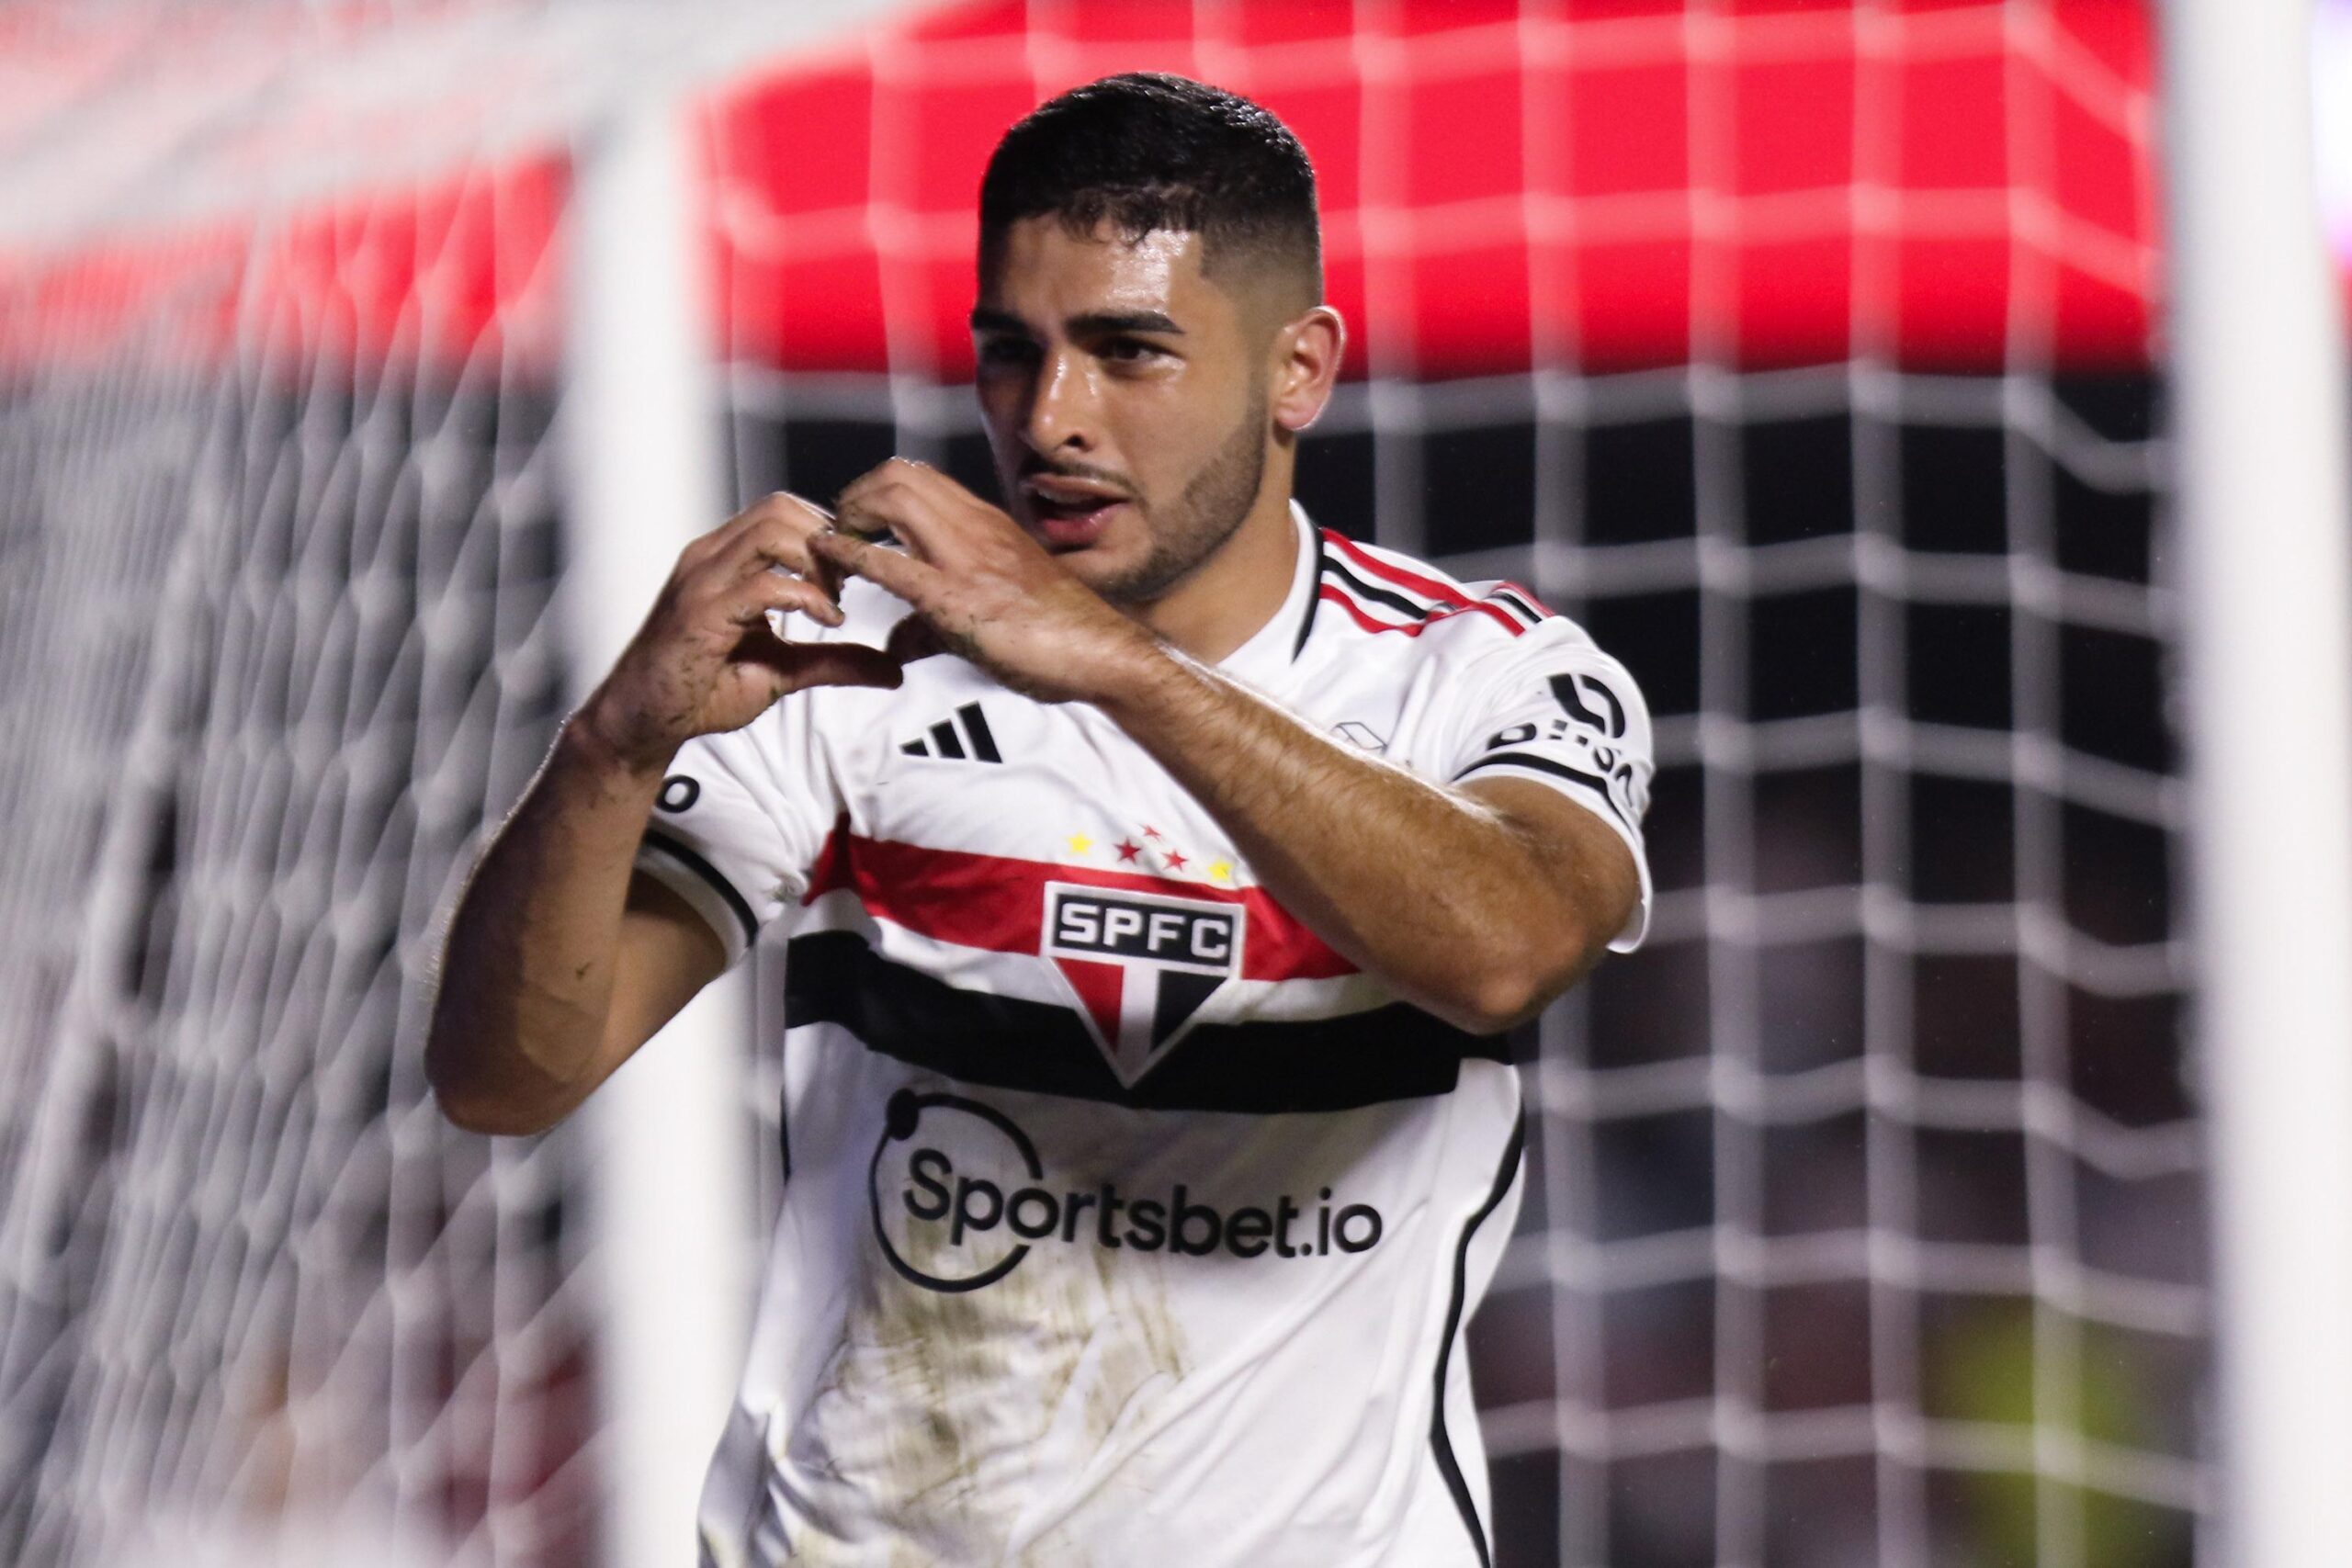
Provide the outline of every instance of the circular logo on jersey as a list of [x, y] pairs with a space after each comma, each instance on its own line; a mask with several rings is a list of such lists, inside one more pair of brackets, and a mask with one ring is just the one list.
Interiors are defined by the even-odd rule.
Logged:
[[1035, 1145], [1013, 1122], [989, 1106], [954, 1094], [899, 1089], [888, 1101], [884, 1129], [869, 1168], [869, 1197], [876, 1235], [886, 1258], [900, 1276], [930, 1290], [955, 1292], [984, 1288], [1009, 1274], [1027, 1256], [1030, 1242], [1058, 1225], [1058, 1212], [1040, 1228], [1038, 1213], [1045, 1171]]
[[1328, 1185], [1258, 1196], [1257, 1201], [1230, 1205], [1186, 1178], [1131, 1186], [1114, 1178], [1077, 1182], [1049, 1179], [1035, 1142], [1002, 1111], [960, 1095], [900, 1089], [889, 1098], [867, 1178], [872, 1223], [881, 1252], [898, 1275], [927, 1290], [960, 1293], [1002, 1280], [1039, 1245], [1272, 1264], [1363, 1253], [1379, 1244], [1386, 1225], [1372, 1204], [1348, 1201]]

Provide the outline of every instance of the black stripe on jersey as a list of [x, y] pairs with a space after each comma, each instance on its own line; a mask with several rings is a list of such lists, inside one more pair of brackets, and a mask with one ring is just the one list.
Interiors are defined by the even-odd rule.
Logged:
[[1544, 613], [1508, 587], [1498, 587], [1491, 590], [1484, 596], [1487, 601], [1496, 603], [1524, 617], [1531, 628], [1545, 618]]
[[1598, 793], [1608, 805], [1611, 813], [1622, 822], [1624, 818], [1610, 791], [1606, 778], [1539, 755], [1519, 751], [1504, 751], [1487, 754], [1456, 774], [1452, 782], [1457, 783], [1484, 769], [1498, 766], [1516, 766], [1551, 774], [1585, 786]]
[[643, 842], [666, 853], [707, 883], [719, 893], [742, 926], [747, 943], [757, 941], [758, 924], [751, 905], [710, 863], [690, 847], [656, 829], [648, 828], [643, 836]]
[[973, 747], [974, 755], [982, 762], [1001, 763], [1002, 760], [979, 703], [974, 701], [956, 709], [956, 716], [963, 720]]
[[1508, 1060], [1511, 1038], [1473, 1036], [1404, 1003], [1328, 1020], [1197, 1025], [1134, 1087], [1121, 1085], [1072, 1008], [958, 988], [882, 956], [859, 931], [822, 931], [796, 937], [788, 943], [786, 975], [786, 1027], [830, 1021], [846, 1028], [872, 1050], [965, 1082], [1154, 1110], [1203, 1110], [1261, 1114], [1336, 1111], [1451, 1092], [1463, 1058]]
[[1445, 1415], [1447, 1380], [1453, 1342], [1462, 1322], [1467, 1291], [1468, 1253], [1476, 1231], [1501, 1203], [1517, 1176], [1524, 1146], [1524, 1119], [1514, 1122], [1505, 1153], [1487, 1197], [1467, 1221], [1455, 1248], [1451, 1295], [1433, 1380], [1434, 1394], [1430, 1440], [1435, 1461], [1473, 1540], [1481, 1568], [1491, 1568], [1491, 1551], [1472, 1495], [1446, 1430]]
[[1329, 557], [1323, 563], [1323, 575], [1336, 579], [1343, 589], [1361, 600], [1376, 603], [1417, 621], [1429, 618], [1439, 606], [1433, 604], [1418, 602], [1395, 590], [1374, 585], [1357, 575], [1338, 557]]
[[1314, 555], [1314, 569], [1303, 617], [1292, 650], [1294, 662], [1306, 646], [1314, 627], [1320, 596], [1317, 591], [1327, 559], [1323, 538], [1319, 529], [1310, 528], [1308, 532]]

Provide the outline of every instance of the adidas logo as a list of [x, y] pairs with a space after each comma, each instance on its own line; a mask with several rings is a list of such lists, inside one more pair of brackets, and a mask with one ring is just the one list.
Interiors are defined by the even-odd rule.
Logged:
[[930, 726], [927, 739], [921, 738], [902, 743], [899, 750], [905, 755], [948, 760], [974, 760], [989, 764], [1003, 761], [978, 701], [960, 706], [951, 717]]

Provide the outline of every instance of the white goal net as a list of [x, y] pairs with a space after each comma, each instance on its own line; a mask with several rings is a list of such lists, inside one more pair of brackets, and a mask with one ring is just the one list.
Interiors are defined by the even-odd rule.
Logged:
[[168, 306], [91, 365], [57, 367], [5, 393], [6, 714], [13, 741], [4, 808], [18, 845], [5, 875], [6, 1256], [0, 1280], [0, 1436], [9, 1473], [0, 1552], [21, 1562], [110, 1562], [141, 1546], [317, 1510], [322, 1528], [433, 1563], [451, 1541], [495, 1534], [500, 1562], [574, 1562], [584, 1501], [572, 1466], [590, 1426], [584, 1340], [593, 1306], [567, 1290], [571, 1142], [492, 1143], [447, 1129], [424, 1089], [419, 1054], [430, 921], [479, 840], [534, 770], [560, 716], [547, 606], [557, 579], [549, 389], [502, 364], [495, 346], [448, 367], [383, 369], [275, 337], [228, 366], [187, 367]]

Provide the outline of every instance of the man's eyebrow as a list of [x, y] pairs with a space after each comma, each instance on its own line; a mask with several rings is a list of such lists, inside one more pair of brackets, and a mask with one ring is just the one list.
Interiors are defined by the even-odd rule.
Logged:
[[970, 314], [969, 322], [971, 331], [1002, 333], [1026, 335], [1029, 330], [1025, 322], [1009, 313], [984, 307], [975, 307]]
[[1182, 335], [1182, 329], [1170, 317], [1161, 311], [1145, 310], [1141, 311], [1100, 311], [1084, 313], [1069, 319], [1065, 325], [1073, 336], [1123, 333], [1146, 333], [1169, 335]]
[[[1121, 333], [1148, 333], [1167, 335], [1183, 335], [1182, 329], [1163, 311], [1092, 311], [1069, 318], [1064, 326], [1074, 337]], [[970, 329], [977, 333], [999, 333], [1020, 335], [1033, 335], [1027, 323], [1009, 313], [986, 307], [975, 307], [969, 317]]]

